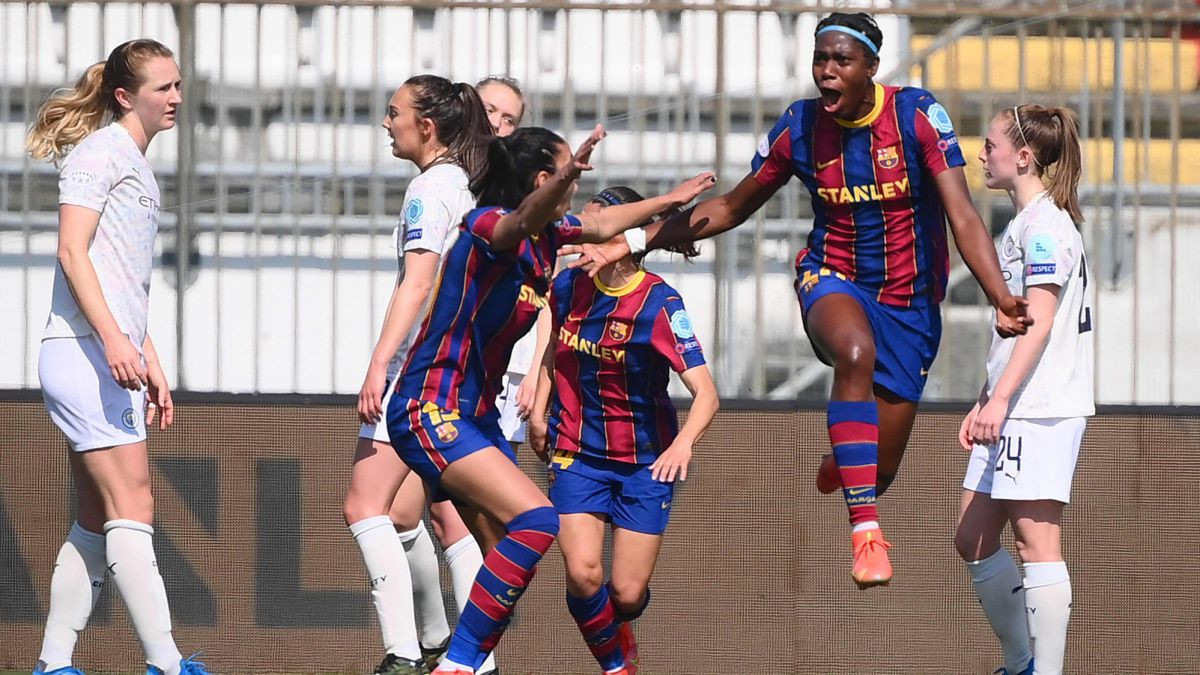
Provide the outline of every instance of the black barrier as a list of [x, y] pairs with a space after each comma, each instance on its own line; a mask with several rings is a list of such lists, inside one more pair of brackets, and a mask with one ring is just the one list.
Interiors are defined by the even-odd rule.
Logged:
[[[681, 484], [654, 582], [654, 602], [637, 626], [645, 673], [989, 673], [1001, 664], [997, 648], [951, 542], [966, 456], [954, 443], [961, 412], [942, 407], [920, 414], [900, 477], [880, 506], [897, 575], [891, 587], [860, 592], [852, 585], [845, 508], [838, 497], [818, 495], [811, 485], [819, 457], [827, 447], [823, 412], [786, 406], [763, 411], [728, 405], [697, 449], [687, 483]], [[155, 541], [182, 650], [205, 649], [205, 659], [220, 673], [368, 672], [382, 655], [362, 564], [340, 517], [357, 424], [349, 398], [280, 397], [266, 405], [254, 397], [181, 398], [173, 430], [149, 436], [157, 516]], [[1065, 553], [1074, 579], [1074, 608], [1068, 646], [1068, 673], [1200, 673], [1196, 628], [1200, 623], [1200, 567], [1193, 546], [1200, 510], [1193, 496], [1200, 477], [1200, 416], [1124, 409], [1105, 412], [1089, 423], [1066, 525]], [[0, 476], [0, 668], [30, 668], [38, 653], [54, 558], [72, 519], [65, 443], [33, 394], [22, 393], [0, 402], [4, 470]], [[561, 558], [551, 549], [499, 650], [504, 673], [591, 673], [597, 670], [564, 606]], [[115, 588], [107, 588], [77, 651], [77, 663], [91, 672], [134, 672], [142, 657]], [[544, 473], [527, 451], [521, 453], [524, 468], [544, 485]]]

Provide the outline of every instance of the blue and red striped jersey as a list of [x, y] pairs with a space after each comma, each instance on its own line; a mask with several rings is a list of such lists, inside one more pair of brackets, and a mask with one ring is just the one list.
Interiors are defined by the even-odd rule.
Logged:
[[764, 139], [752, 163], [752, 174], [761, 185], [778, 189], [794, 175], [802, 181], [811, 194], [815, 223], [808, 239], [808, 260], [843, 274], [862, 287], [874, 292], [881, 303], [900, 306], [924, 305], [944, 299], [949, 263], [944, 211], [933, 177], [952, 167], [965, 164], [949, 115], [927, 90], [910, 87], [892, 87], [875, 84], [875, 107], [866, 117], [850, 123], [826, 113], [815, 98], [793, 102]]
[[609, 288], [577, 269], [562, 271], [554, 281], [550, 301], [553, 320], [555, 391], [549, 425], [549, 443], [553, 449], [579, 452], [619, 462], [650, 464], [671, 444], [678, 432], [677, 414], [667, 392], [670, 371], [682, 372], [706, 362], [679, 293], [657, 275], [642, 270], [622, 288]]
[[500, 207], [483, 207], [468, 212], [460, 226], [460, 236], [442, 260], [431, 303], [396, 385], [397, 394], [412, 399], [433, 402], [442, 408], [477, 417], [496, 416], [495, 401], [513, 346], [535, 323], [538, 310], [546, 305], [552, 271], [560, 246], [578, 241], [583, 232], [580, 220], [570, 215], [546, 227], [541, 234], [526, 238], [514, 249], [496, 252], [491, 243], [494, 226], [508, 210]]

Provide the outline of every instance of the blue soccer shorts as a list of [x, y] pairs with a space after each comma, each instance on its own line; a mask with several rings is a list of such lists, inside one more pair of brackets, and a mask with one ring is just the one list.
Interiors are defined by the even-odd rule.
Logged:
[[[873, 331], [876, 354], [874, 382], [906, 400], [915, 402], [920, 400], [929, 372], [938, 350], [942, 329], [940, 311], [936, 302], [923, 306], [901, 307], [880, 303], [873, 292], [862, 288], [841, 274], [820, 265], [806, 262], [802, 259], [796, 266], [797, 278], [795, 286], [807, 327], [807, 317], [812, 305], [829, 294], [840, 293], [854, 298], [863, 309]], [[822, 362], [832, 366], [831, 359], [813, 344], [814, 350]]]
[[559, 450], [555, 452], [551, 462], [551, 485], [548, 496], [559, 514], [590, 513], [603, 515], [616, 527], [652, 535], [662, 535], [667, 526], [673, 498], [674, 484], [656, 481], [651, 476], [650, 465], [613, 461], [580, 453]]

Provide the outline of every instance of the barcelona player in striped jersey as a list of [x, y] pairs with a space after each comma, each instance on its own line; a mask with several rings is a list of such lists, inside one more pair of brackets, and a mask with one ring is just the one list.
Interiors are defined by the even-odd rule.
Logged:
[[497, 644], [536, 567], [560, 528], [558, 516], [538, 487], [516, 467], [515, 455], [500, 430], [495, 404], [497, 390], [515, 342], [530, 329], [537, 315], [535, 297], [544, 298], [549, 289], [550, 273], [560, 247], [572, 241], [603, 241], [663, 210], [689, 202], [714, 182], [711, 173], [689, 180], [665, 196], [578, 217], [566, 215], [577, 182], [604, 130], [599, 125], [574, 155], [559, 136], [543, 128], [527, 128], [491, 141], [479, 203], [485, 205], [466, 214], [458, 238], [442, 260], [432, 301], [404, 365], [387, 411], [389, 438], [400, 457], [425, 480], [435, 500], [452, 495], [465, 520], [487, 552], [444, 659], [434, 673], [473, 673]]
[[[927, 90], [911, 87], [889, 87], [874, 82], [883, 35], [870, 15], [834, 13], [818, 22], [811, 70], [820, 97], [793, 102], [762, 141], [749, 174], [731, 192], [705, 201], [663, 224], [647, 226], [648, 248], [713, 236], [741, 224], [795, 175], [809, 194], [815, 217], [807, 248], [798, 254], [796, 286], [808, 336], [818, 357], [835, 369], [827, 422], [832, 451], [818, 473], [818, 490], [829, 493], [841, 486], [852, 524], [853, 578], [861, 588], [888, 583], [893, 575], [875, 501], [894, 479], [914, 422], [919, 399], [941, 338], [939, 304], [945, 294], [948, 271], [947, 219], [961, 255], [997, 311], [996, 330], [1006, 337], [1023, 333], [1030, 322], [1026, 301], [1006, 288], [990, 236], [971, 200], [963, 169], [964, 162], [949, 114]], [[618, 257], [619, 250], [598, 249], [581, 264]]]
[[[550, 301], [554, 337], [543, 361], [530, 425], [532, 446], [546, 460], [552, 451], [550, 498], [560, 516], [559, 546], [567, 569], [567, 605], [590, 650], [606, 673], [635, 674], [637, 667], [637, 645], [629, 622], [641, 615], [649, 601], [649, 585], [669, 517], [675, 479], [685, 480], [694, 444], [710, 424], [719, 406], [716, 389], [679, 293], [658, 276], [642, 269], [631, 254], [603, 268], [594, 279], [579, 269], [568, 269], [555, 278]], [[666, 391], [671, 370], [676, 371], [695, 398], [685, 425], [679, 430], [676, 411]], [[632, 189], [608, 188], [587, 209], [642, 200]], [[612, 580], [606, 587], [602, 563], [606, 521], [613, 525]], [[685, 257], [695, 255], [694, 245], [688, 243]], [[549, 403], [550, 415], [548, 428], [544, 416]]]

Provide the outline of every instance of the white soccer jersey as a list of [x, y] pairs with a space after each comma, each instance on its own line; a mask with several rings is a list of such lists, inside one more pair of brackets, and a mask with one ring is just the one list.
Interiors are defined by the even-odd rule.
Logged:
[[[444, 255], [457, 239], [460, 224], [467, 213], [477, 205], [469, 189], [469, 178], [463, 169], [455, 164], [446, 163], [434, 165], [412, 179], [405, 193], [402, 214], [393, 235], [396, 247], [401, 277], [404, 273], [404, 253], [415, 250], [428, 250]], [[399, 372], [420, 328], [422, 318], [427, 310], [430, 299], [426, 298], [414, 323], [388, 367], [387, 373], [389, 381]]]
[[[98, 226], [87, 253], [95, 269], [104, 298], [120, 329], [129, 336], [135, 347], [141, 351], [146, 333], [149, 290], [160, 206], [160, 192], [150, 165], [126, 129], [117, 122], [91, 133], [67, 155], [61, 167], [59, 185], [59, 203], [81, 206], [101, 213]], [[83, 314], [69, 288], [60, 265], [56, 265], [52, 290], [52, 303], [43, 339], [89, 335], [95, 331]]]
[[[1063, 418], [1094, 415], [1092, 304], [1088, 270], [1081, 237], [1068, 213], [1056, 206], [1046, 193], [1042, 193], [1017, 214], [1006, 228], [998, 244], [1000, 266], [1010, 292], [1022, 296], [1029, 286], [1051, 283], [1060, 287], [1058, 306], [1044, 351], [1012, 398], [1009, 417], [1019, 419]], [[993, 391], [1010, 359], [1017, 340], [994, 335], [987, 362], [989, 394]]]

